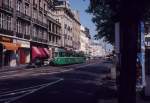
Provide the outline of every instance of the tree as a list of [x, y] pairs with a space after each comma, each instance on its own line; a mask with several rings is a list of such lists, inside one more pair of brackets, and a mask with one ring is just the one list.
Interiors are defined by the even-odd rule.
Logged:
[[[107, 31], [107, 23], [102, 26], [103, 22], [106, 21], [113, 23], [117, 22], [115, 21], [120, 22], [120, 56], [119, 54], [120, 62], [120, 66], [119, 71], [120, 69], [119, 84], [118, 88], [119, 92], [119, 96], [118, 97], [119, 103], [136, 103], [136, 86], [135, 88], [136, 82], [136, 68], [137, 48], [137, 38], [139, 31], [139, 27], [140, 21], [148, 20], [150, 16], [149, 12], [150, 10], [150, 1], [148, 0], [91, 0], [91, 4], [88, 9], [88, 12], [92, 13], [94, 15], [93, 20], [96, 24], [98, 31], [100, 31], [105, 32], [105, 35], [100, 34], [100, 33], [96, 35], [102, 35], [97, 37], [99, 37], [103, 36], [104, 38], [109, 37], [109, 36], [106, 35], [113, 35], [111, 34], [106, 32]], [[112, 28], [113, 25], [109, 25], [110, 28]], [[109, 30], [114, 30], [112, 29], [108, 29]], [[108, 32], [112, 32], [114, 31], [110, 31]], [[110, 38], [107, 40], [112, 39]]]
[[[120, 16], [122, 11], [121, 7], [123, 7], [122, 5], [123, 1], [122, 3], [123, 0], [91, 0], [91, 5], [89, 5], [88, 9], [86, 11], [89, 13], [93, 14], [93, 16], [92, 21], [94, 22], [96, 26], [97, 34], [95, 35], [95, 39], [99, 39], [103, 38], [109, 43], [114, 44], [115, 39], [114, 24], [114, 23], [120, 19]], [[137, 3], [135, 4], [138, 4], [137, 8], [136, 8], [139, 13], [139, 14], [143, 14], [139, 16], [142, 16], [140, 17], [144, 20], [145, 20], [149, 19], [149, 15], [150, 11], [149, 7], [149, 3], [147, 4], [148, 0], [138, 0], [136, 1]], [[143, 5], [147, 5], [144, 7], [141, 5]]]
[[[105, 38], [103, 39], [109, 43], [114, 44], [115, 38], [114, 27], [114, 23], [116, 18], [115, 18], [117, 14], [115, 13], [119, 12], [118, 9], [119, 11], [119, 6], [114, 6], [114, 4], [117, 5], [119, 5], [119, 0], [94, 0], [90, 3], [93, 4], [89, 6], [87, 10], [88, 13], [92, 13], [93, 15], [92, 21], [94, 22], [96, 26], [97, 34], [95, 36], [96, 40], [97, 39]], [[94, 9], [93, 7], [94, 5]], [[95, 2], [97, 3], [94, 3]]]

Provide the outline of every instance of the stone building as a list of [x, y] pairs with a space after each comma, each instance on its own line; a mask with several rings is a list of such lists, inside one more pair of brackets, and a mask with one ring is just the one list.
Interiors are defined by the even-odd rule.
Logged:
[[1, 62], [0, 66], [14, 66], [22, 64], [26, 64], [33, 61], [35, 58], [39, 57], [43, 57], [43, 58], [48, 55], [49, 48], [56, 47], [60, 47], [61, 33], [61, 25], [56, 19], [51, 16], [50, 17], [51, 13], [50, 11], [52, 6], [51, 5], [53, 2], [53, 0], [0, 0], [0, 58]]
[[79, 50], [85, 54], [83, 55], [89, 56], [90, 54], [90, 40], [91, 42], [90, 38], [89, 34], [90, 35], [89, 33], [89, 29], [81, 25], [80, 30], [80, 49]]
[[70, 6], [69, 1], [67, 0], [59, 0], [56, 5], [55, 7], [56, 17], [57, 15], [57, 20], [61, 23], [62, 31], [62, 47], [68, 51], [72, 51], [79, 50], [79, 46], [80, 44], [79, 39], [80, 35], [79, 37], [80, 33], [80, 23], [79, 12], [76, 11], [71, 9]]

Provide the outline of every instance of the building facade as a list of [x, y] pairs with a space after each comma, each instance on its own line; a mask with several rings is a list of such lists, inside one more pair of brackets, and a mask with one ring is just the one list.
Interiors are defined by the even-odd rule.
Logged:
[[79, 51], [80, 47], [80, 25], [81, 27], [80, 21], [79, 12], [75, 10], [72, 11], [74, 15], [73, 26], [73, 50], [75, 51]]
[[[2, 62], [0, 66], [14, 66], [22, 64], [26, 64], [33, 61], [35, 58], [39, 57], [43, 57], [43, 58], [47, 55], [48, 55], [49, 48], [56, 47], [60, 47], [61, 35], [61, 24], [54, 18], [52, 18], [51, 13], [51, 5], [53, 2], [53, 0], [0, 0], [0, 50], [1, 54], [0, 55], [0, 59]], [[45, 50], [45, 55], [44, 53]]]
[[[81, 26], [80, 29], [80, 51], [82, 52], [87, 56], [91, 55], [90, 54], [90, 41], [89, 32], [88, 28], [86, 28], [83, 26]], [[88, 30], [88, 31], [87, 32], [87, 30]]]
[[67, 0], [61, 0], [56, 4], [55, 8], [56, 16], [57, 16], [57, 20], [60, 21], [62, 29], [62, 47], [65, 47], [63, 48], [69, 51], [72, 51], [79, 50], [80, 40], [79, 42], [80, 38], [79, 40], [80, 34], [80, 21], [79, 14], [78, 12], [71, 9], [70, 6], [69, 1]]
[[91, 40], [90, 47], [90, 57], [97, 57], [95, 58], [100, 57], [104, 57], [105, 55], [105, 50], [101, 44], [94, 40]]

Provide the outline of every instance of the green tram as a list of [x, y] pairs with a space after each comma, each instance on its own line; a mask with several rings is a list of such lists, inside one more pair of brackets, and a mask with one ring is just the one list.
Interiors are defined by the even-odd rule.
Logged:
[[83, 63], [87, 60], [86, 59], [83, 53], [68, 52], [61, 51], [57, 51], [56, 53], [55, 51], [54, 57], [51, 62], [52, 65], [65, 65], [78, 64]]

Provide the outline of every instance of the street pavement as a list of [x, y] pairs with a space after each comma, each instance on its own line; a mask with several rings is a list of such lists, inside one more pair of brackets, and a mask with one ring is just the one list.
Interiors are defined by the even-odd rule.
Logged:
[[[117, 103], [117, 92], [116, 88], [115, 81], [110, 79], [111, 78], [107, 78], [110, 73], [110, 68], [112, 64], [101, 61], [97, 61], [97, 62], [89, 64], [85, 64], [68, 66], [64, 66], [63, 68], [59, 67], [55, 67], [56, 70], [57, 68], [57, 72], [52, 70], [52, 72], [50, 67], [45, 68], [41, 68], [42, 70], [36, 69], [32, 70], [28, 70], [27, 74], [23, 75], [18, 75], [16, 77], [16, 73], [12, 73], [9, 74], [8, 78], [6, 78], [7, 73], [6, 75], [5, 73], [5, 78], [1, 79], [0, 80], [0, 103]], [[136, 102], [139, 103], [147, 103], [149, 102], [145, 102], [141, 101], [143, 102]], [[138, 101], [142, 100], [138, 98], [139, 99]], [[17, 72], [17, 74], [19, 74], [19, 72]], [[2, 75], [1, 73], [0, 76]]]
[[[30, 76], [15, 76], [12, 78], [5, 78], [0, 80], [0, 102], [15, 103], [61, 103], [59, 102], [68, 103], [93, 103], [97, 102], [99, 97], [96, 95], [100, 94], [99, 91], [106, 92], [104, 88], [106, 87], [99, 87], [103, 85], [102, 80], [109, 72], [110, 71], [108, 67], [101, 62], [97, 62], [91, 64], [71, 66], [70, 67], [66, 66], [65, 70], [69, 70], [68, 71], [55, 73], [51, 73], [49, 74], [47, 70], [45, 75], [41, 75], [35, 76], [34, 75]], [[56, 67], [57, 69], [61, 67]]]
[[67, 65], [65, 66], [45, 66], [37, 68], [25, 68], [24, 66], [20, 66], [13, 68], [9, 68], [7, 67], [2, 69], [1, 67], [0, 70], [0, 80], [3, 79], [1, 80], [5, 79], [20, 78], [29, 77], [42, 75], [51, 74], [57, 74], [57, 73], [70, 71], [77, 68], [82, 67], [86, 65], [96, 64], [94, 63], [98, 62], [102, 62], [104, 60], [97, 60], [99, 61], [91, 60], [87, 62], [82, 64]]

